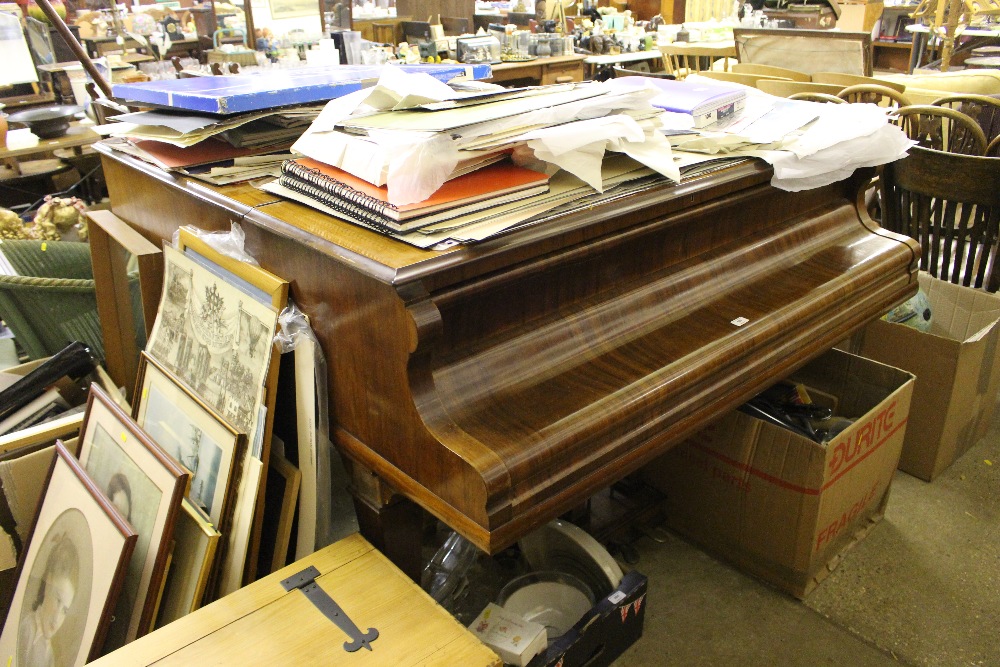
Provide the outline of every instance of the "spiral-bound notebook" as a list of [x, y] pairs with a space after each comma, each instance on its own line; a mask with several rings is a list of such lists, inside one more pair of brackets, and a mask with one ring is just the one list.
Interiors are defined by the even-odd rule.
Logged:
[[283, 163], [280, 184], [377, 227], [385, 227], [396, 232], [405, 231], [505, 203], [548, 192], [548, 176], [516, 165], [506, 159], [447, 181], [429, 198], [421, 202], [399, 206], [388, 203], [388, 188], [375, 186], [335, 167], [307, 158], [300, 158]]

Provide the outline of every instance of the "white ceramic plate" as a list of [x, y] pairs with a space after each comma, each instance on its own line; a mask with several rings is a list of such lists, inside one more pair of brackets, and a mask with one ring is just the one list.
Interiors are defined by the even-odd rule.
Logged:
[[512, 592], [504, 603], [503, 608], [521, 616], [525, 619], [545, 626], [549, 642], [561, 636], [575, 625], [591, 608], [593, 604], [586, 594], [571, 584], [558, 581], [538, 581], [524, 586]]
[[518, 544], [529, 565], [536, 570], [552, 570], [566, 572], [577, 577], [591, 589], [598, 601], [617, 588], [623, 575], [621, 568], [604, 547], [585, 531], [572, 523], [557, 519], [524, 537]]

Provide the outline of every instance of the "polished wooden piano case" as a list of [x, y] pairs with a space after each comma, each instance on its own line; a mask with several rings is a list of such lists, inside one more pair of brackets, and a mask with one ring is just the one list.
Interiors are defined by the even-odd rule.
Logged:
[[477, 245], [436, 252], [421, 251], [244, 185], [213, 189], [102, 149], [113, 211], [151, 240], [167, 239], [180, 224], [220, 230], [239, 220], [246, 231], [248, 249], [267, 270], [290, 280], [293, 298], [310, 317], [327, 357], [334, 443], [351, 464], [355, 499], [363, 533], [413, 576], [419, 571], [419, 528], [412, 500], [492, 554], [639, 467], [709, 421], [796, 368], [916, 291], [916, 246], [912, 241], [877, 228], [858, 199], [870, 173], [819, 189], [792, 194], [770, 187], [771, 169], [749, 162], [679, 185], [664, 183], [598, 203], [583, 199], [575, 209], [538, 224]]

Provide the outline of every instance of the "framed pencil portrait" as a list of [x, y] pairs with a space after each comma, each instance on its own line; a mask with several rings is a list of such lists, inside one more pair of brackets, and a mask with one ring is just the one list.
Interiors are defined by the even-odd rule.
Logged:
[[80, 460], [85, 470], [136, 530], [138, 537], [124, 585], [105, 644], [106, 650], [114, 650], [150, 630], [169, 552], [174, 524], [188, 485], [189, 473], [173, 460], [116, 404], [96, 385], [92, 384], [80, 438]]
[[0, 660], [7, 665], [22, 667], [49, 665], [81, 665], [99, 656], [136, 541], [137, 535], [121, 513], [86, 473], [80, 464], [61, 442], [57, 442], [55, 455], [44, 494], [18, 567], [16, 588], [0, 640]]
[[170, 456], [190, 472], [191, 478], [188, 498], [207, 513], [212, 523], [225, 533], [229, 525], [235, 498], [235, 488], [246, 443], [246, 437], [205, 404], [202, 400], [159, 363], [143, 352], [140, 357], [139, 372], [134, 398], [133, 416], [137, 424]]

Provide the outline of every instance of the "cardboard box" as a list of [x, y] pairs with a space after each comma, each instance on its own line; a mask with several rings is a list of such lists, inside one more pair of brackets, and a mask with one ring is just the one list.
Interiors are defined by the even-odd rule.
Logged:
[[857, 352], [862, 355], [916, 374], [911, 415], [899, 467], [906, 472], [930, 482], [987, 433], [993, 419], [1000, 380], [1000, 367], [997, 350], [1000, 333], [1000, 296], [938, 280], [923, 272], [919, 276], [920, 285], [929, 298], [932, 314], [932, 328], [926, 333], [905, 325], [875, 320], [858, 337]]
[[497, 653], [502, 659], [505, 665], [513, 665], [517, 667], [523, 667], [536, 655], [545, 649], [547, 644], [547, 632], [546, 627], [523, 618], [520, 614], [508, 611], [493, 603], [489, 603], [469, 627], [470, 631], [481, 641]]
[[856, 422], [825, 445], [739, 412], [730, 413], [647, 466], [642, 473], [647, 481], [666, 494], [665, 509], [670, 527], [720, 557], [798, 597], [804, 597], [836, 566], [842, 553], [881, 519], [902, 447], [913, 386], [912, 374], [837, 350], [831, 350], [793, 374], [792, 379], [836, 397], [840, 416], [856, 418]]
[[644, 620], [648, 578], [635, 570], [625, 573], [617, 589], [601, 600], [570, 630], [550, 644], [545, 652], [537, 656], [529, 663], [527, 667], [607, 667], [641, 637]]

